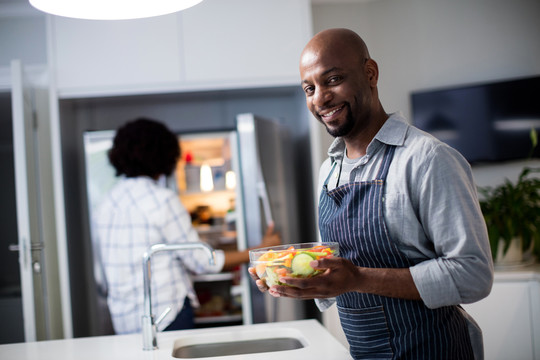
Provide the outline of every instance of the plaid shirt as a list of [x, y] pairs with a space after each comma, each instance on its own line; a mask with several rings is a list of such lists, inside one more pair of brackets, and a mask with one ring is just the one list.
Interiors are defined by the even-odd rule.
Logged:
[[[160, 243], [179, 243], [200, 241], [198, 235], [192, 226], [190, 216], [181, 203], [177, 194], [169, 189], [158, 186], [156, 182], [147, 177], [122, 178], [105, 198], [98, 208], [93, 224], [106, 279], [108, 294], [107, 300], [116, 334], [134, 333], [141, 330], [141, 318], [143, 314], [143, 277], [142, 256], [149, 246]], [[188, 273], [220, 272], [223, 266], [224, 257], [222, 252], [216, 251], [216, 265], [211, 267], [205, 254], [199, 250], [164, 252], [153, 255], [151, 260], [152, 272], [152, 308], [154, 316], [158, 316], [169, 306], [173, 309], [159, 325], [160, 331], [169, 325], [181, 310], [186, 296], [190, 299], [193, 306], [199, 305]]]

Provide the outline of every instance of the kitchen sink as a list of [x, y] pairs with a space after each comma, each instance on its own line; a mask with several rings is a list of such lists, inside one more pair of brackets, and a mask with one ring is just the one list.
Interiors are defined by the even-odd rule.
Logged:
[[304, 347], [298, 339], [292, 338], [272, 338], [266, 339], [247, 340], [230, 342], [210, 343], [184, 346], [176, 349], [173, 353], [173, 357], [181, 359], [186, 359], [210, 357], [248, 354], [299, 349]]
[[248, 354], [252, 354], [268, 352], [289, 351], [303, 348], [307, 346], [307, 341], [298, 330], [287, 328], [275, 328], [271, 330], [262, 329], [255, 331], [252, 330], [248, 332], [240, 330], [232, 332], [223, 332], [217, 333], [209, 331], [207, 334], [201, 334], [194, 336], [188, 336], [174, 341], [172, 357], [180, 359], [189, 359]]

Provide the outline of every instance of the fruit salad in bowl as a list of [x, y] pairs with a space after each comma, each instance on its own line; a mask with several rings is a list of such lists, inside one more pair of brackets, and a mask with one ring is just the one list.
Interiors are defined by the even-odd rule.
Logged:
[[322, 270], [316, 270], [309, 265], [311, 261], [330, 257], [339, 256], [339, 244], [334, 242], [325, 243], [306, 243], [290, 244], [264, 248], [253, 250], [249, 252], [251, 266], [254, 267], [259, 278], [264, 280], [268, 286], [284, 284], [279, 281], [279, 277], [300, 277], [304, 278], [316, 276], [324, 271]]

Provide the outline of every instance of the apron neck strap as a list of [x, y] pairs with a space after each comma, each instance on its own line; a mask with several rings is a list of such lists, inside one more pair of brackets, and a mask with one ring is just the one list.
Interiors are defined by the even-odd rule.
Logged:
[[376, 178], [378, 179], [385, 180], [387, 176], [389, 167], [391, 162], [392, 161], [395, 150], [395, 146], [389, 145], [387, 145], [386, 148], [385, 153]]
[[334, 173], [337, 164], [337, 160], [336, 162], [335, 160], [330, 171], [323, 184], [323, 187], [326, 187], [332, 174]]
[[[383, 159], [380, 165], [378, 173], [376, 179], [385, 180], [387, 176], [389, 167], [391, 162], [393, 158], [393, 155], [395, 151], [395, 146], [387, 145]], [[332, 174], [333, 174], [338, 163], [338, 161], [334, 161], [330, 170], [323, 184], [323, 187], [327, 185]]]

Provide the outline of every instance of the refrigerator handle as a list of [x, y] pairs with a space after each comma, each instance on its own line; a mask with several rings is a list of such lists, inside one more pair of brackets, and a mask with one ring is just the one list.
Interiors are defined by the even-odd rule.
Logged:
[[271, 208], [265, 183], [262, 173], [260, 162], [257, 167], [257, 189], [258, 195], [262, 203], [262, 207], [266, 224], [268, 226], [274, 225], [274, 220], [272, 214]]

